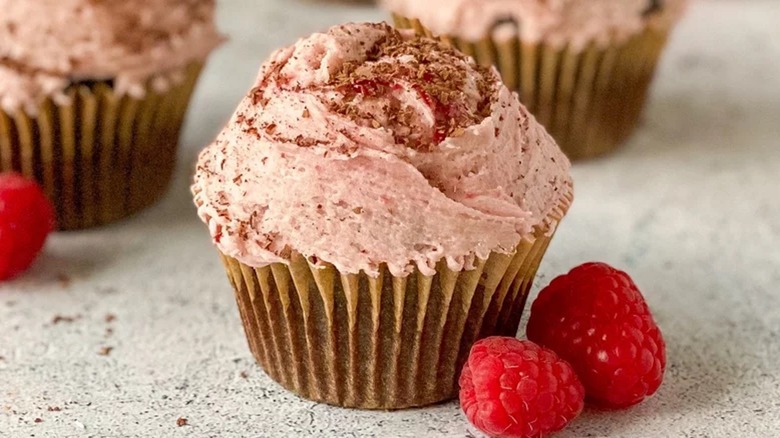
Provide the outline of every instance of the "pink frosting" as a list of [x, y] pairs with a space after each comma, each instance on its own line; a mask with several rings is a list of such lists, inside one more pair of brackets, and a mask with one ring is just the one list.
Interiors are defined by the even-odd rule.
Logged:
[[[443, 258], [451, 269], [471, 269], [476, 257], [484, 259], [492, 252], [511, 253], [520, 241], [538, 229], [551, 232], [557, 224], [553, 218], [571, 199], [570, 164], [554, 141], [500, 81], [496, 70], [479, 67], [472, 60], [433, 41], [418, 39], [382, 24], [347, 24], [299, 41], [295, 46], [277, 51], [262, 68], [254, 88], [241, 103], [222, 134], [200, 154], [193, 189], [199, 216], [207, 223], [214, 241], [222, 252], [254, 267], [287, 262], [293, 249], [316, 263], [327, 261], [344, 273], [364, 272], [377, 276], [380, 263], [386, 263], [392, 275], [407, 275], [415, 266], [429, 276]], [[439, 97], [446, 100], [454, 125], [436, 127], [443, 118], [428, 91], [456, 84], [460, 90]], [[368, 80], [386, 85], [370, 88]]]
[[73, 82], [84, 80], [113, 80], [116, 91], [137, 96], [142, 95], [145, 81], [153, 77], [157, 78], [157, 85], [164, 89], [166, 82], [177, 80], [183, 70], [190, 62], [203, 60], [222, 40], [214, 25], [215, 1], [209, 0], [0, 0], [0, 108], [10, 112], [22, 107], [32, 113], [42, 99], [49, 96], [61, 97], [62, 91]]
[[500, 40], [520, 37], [523, 41], [536, 42], [543, 41], [555, 45], [569, 45], [574, 49], [582, 49], [590, 43], [605, 44], [617, 40], [623, 40], [641, 31], [650, 25], [667, 26], [674, 22], [682, 13], [686, 0], [424, 0], [381, 0], [382, 4], [391, 11], [405, 17], [418, 19], [436, 34], [456, 36], [471, 41], [479, 40], [490, 35]]

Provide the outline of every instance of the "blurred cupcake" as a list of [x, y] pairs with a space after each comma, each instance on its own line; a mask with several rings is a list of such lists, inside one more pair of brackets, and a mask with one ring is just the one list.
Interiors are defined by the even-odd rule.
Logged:
[[486, 335], [515, 335], [529, 288], [549, 242], [573, 197], [568, 161], [551, 138], [501, 82], [496, 70], [482, 67], [442, 43], [398, 31], [385, 24], [347, 24], [310, 37], [274, 53], [223, 132], [200, 156], [193, 188], [195, 203], [223, 258], [235, 292], [250, 348], [267, 373], [283, 386], [307, 398], [347, 407], [394, 409], [435, 403], [456, 396], [457, 375], [473, 341]]
[[153, 203], [163, 195], [173, 172], [179, 133], [193, 88], [206, 57], [222, 40], [214, 25], [214, 0], [136, 0], [114, 1], [66, 0], [0, 0], [0, 116], [0, 171], [14, 170], [39, 181], [55, 205], [59, 229], [77, 229], [108, 223], [127, 216]]
[[412, 29], [427, 36], [436, 35], [486, 65], [493, 64], [499, 69], [508, 87], [519, 92], [521, 100], [554, 137], [571, 159], [579, 159], [600, 155], [614, 149], [627, 139], [637, 125], [657, 63], [671, 29], [683, 12], [685, 0], [538, 0], [452, 1], [382, 0], [385, 7], [392, 12], [397, 26]]

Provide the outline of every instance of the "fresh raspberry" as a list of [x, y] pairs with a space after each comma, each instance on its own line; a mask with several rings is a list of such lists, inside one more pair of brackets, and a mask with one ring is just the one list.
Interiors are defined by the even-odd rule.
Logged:
[[51, 204], [39, 186], [34, 182], [16, 173], [2, 173], [0, 177], [0, 280], [6, 280], [15, 276], [28, 269], [41, 250], [48, 235], [54, 229], [54, 211]]
[[528, 341], [505, 337], [490, 337], [474, 343], [459, 380], [461, 406], [470, 422], [482, 431], [494, 437], [538, 438], [561, 429], [581, 413], [584, 403], [584, 389], [570, 365], [561, 359], [553, 352]]
[[605, 407], [620, 408], [637, 404], [657, 391], [662, 381], [666, 363], [665, 343], [642, 295], [627, 274], [602, 263], [586, 263], [555, 279], [542, 291], [532, 306], [527, 332], [528, 339], [553, 350], [572, 365], [585, 386], [588, 401]]

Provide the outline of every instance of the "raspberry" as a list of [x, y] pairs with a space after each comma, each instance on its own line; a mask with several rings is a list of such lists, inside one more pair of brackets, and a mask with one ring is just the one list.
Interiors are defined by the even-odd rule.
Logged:
[[584, 389], [570, 365], [561, 359], [553, 352], [531, 342], [504, 337], [490, 337], [474, 343], [459, 380], [461, 405], [468, 419], [478, 428], [493, 437], [535, 438], [544, 436], [561, 429], [581, 413], [584, 403]]
[[16, 173], [5, 173], [0, 175], [0, 280], [6, 280], [15, 276], [26, 270], [36, 258], [43, 246], [48, 235], [54, 229], [54, 211], [51, 204], [39, 186], [34, 182]]
[[622, 408], [636, 404], [655, 393], [661, 384], [666, 363], [665, 343], [642, 295], [627, 274], [602, 263], [586, 263], [555, 279], [541, 292], [532, 306], [527, 331], [528, 338], [554, 351], [571, 363], [585, 387], [588, 401], [608, 408]]

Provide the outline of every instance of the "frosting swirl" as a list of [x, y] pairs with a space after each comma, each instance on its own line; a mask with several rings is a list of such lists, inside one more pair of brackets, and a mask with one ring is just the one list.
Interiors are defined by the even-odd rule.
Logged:
[[326, 261], [345, 273], [378, 274], [380, 264], [386, 263], [392, 275], [407, 275], [415, 266], [430, 276], [441, 259], [455, 270], [471, 268], [476, 257], [485, 259], [492, 251], [511, 253], [522, 238], [529, 236], [535, 229], [552, 230], [552, 213], [571, 198], [569, 163], [552, 139], [499, 80], [498, 73], [433, 40], [419, 39], [383, 24], [346, 24], [299, 41], [296, 45], [275, 52], [262, 68], [255, 85], [218, 138], [200, 154], [193, 189], [199, 215], [207, 224], [220, 251], [254, 267], [287, 262], [293, 250], [316, 262]]

